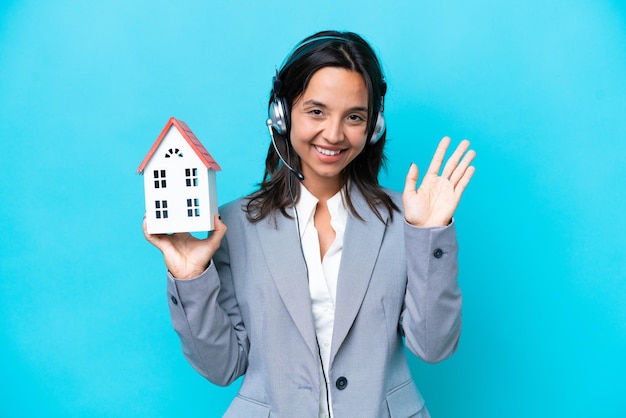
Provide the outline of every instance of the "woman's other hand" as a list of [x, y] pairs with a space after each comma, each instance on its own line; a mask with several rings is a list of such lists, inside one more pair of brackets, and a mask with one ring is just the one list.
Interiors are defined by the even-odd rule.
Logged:
[[411, 164], [406, 180], [403, 196], [403, 202], [406, 220], [412, 225], [420, 227], [447, 226], [450, 222], [464, 191], [476, 169], [470, 165], [476, 154], [472, 149], [468, 151], [470, 143], [466, 139], [461, 142], [445, 164], [443, 171], [439, 174], [450, 141], [450, 137], [444, 137], [439, 144], [428, 169], [418, 189], [416, 189], [418, 178], [418, 168], [415, 164]]
[[211, 259], [219, 247], [222, 239], [226, 233], [227, 227], [221, 220], [217, 214], [214, 221], [215, 229], [206, 239], [199, 239], [188, 233], [162, 234], [148, 234], [146, 220], [144, 217], [143, 226], [143, 231], [146, 239], [161, 251], [164, 257], [165, 263], [169, 271], [175, 278], [184, 280], [191, 279], [200, 275], [206, 269], [209, 264]]

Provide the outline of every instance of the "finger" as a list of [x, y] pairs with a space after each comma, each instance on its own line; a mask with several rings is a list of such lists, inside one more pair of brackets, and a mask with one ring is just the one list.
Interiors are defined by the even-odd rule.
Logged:
[[455, 169], [452, 174], [450, 178], [450, 182], [452, 183], [453, 187], [455, 187], [464, 174], [476, 155], [476, 152], [473, 150], [469, 150], [464, 156], [460, 163]]
[[145, 214], [144, 215], [142, 226], [143, 233], [146, 240], [156, 246], [156, 240], [154, 235], [149, 233], [147, 229], [147, 220]]
[[455, 188], [455, 195], [456, 193], [458, 199], [460, 199], [463, 193], [470, 181], [475, 172], [475, 167], [473, 166], [469, 166], [465, 171]]
[[433, 174], [438, 175], [439, 171], [444, 160], [445, 155], [448, 147], [450, 143], [450, 138], [446, 136], [443, 137], [438, 146], [432, 159], [427, 171], [427, 174]]
[[413, 163], [411, 163], [408, 173], [406, 177], [404, 191], [405, 193], [414, 192], [416, 189], [417, 182], [419, 173], [417, 165]]
[[143, 233], [146, 240], [163, 252], [176, 241], [180, 241], [178, 234], [166, 234], [156, 233], [158, 234], [149, 233], [147, 227], [147, 220], [145, 216], [144, 217], [142, 227]]
[[469, 147], [470, 143], [468, 140], [463, 140], [461, 142], [448, 160], [444, 168], [441, 176], [447, 179], [450, 179], [453, 173], [462, 157]]

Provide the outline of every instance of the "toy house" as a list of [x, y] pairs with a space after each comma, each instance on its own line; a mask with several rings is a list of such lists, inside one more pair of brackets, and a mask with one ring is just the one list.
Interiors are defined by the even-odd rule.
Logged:
[[171, 117], [136, 172], [144, 175], [144, 185], [147, 227], [148, 233], [166, 233], [208, 231], [214, 230], [214, 217], [218, 211], [216, 187], [216, 174], [221, 168], [189, 128], [185, 122]]

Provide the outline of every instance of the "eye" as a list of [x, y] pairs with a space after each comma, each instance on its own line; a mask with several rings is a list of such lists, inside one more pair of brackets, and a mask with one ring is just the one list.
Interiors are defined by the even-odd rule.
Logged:
[[309, 115], [310, 114], [314, 116], [322, 116], [323, 114], [322, 110], [318, 109], [313, 109], [309, 111]]
[[358, 123], [365, 122], [366, 120], [367, 119], [359, 114], [350, 114], [348, 117], [348, 118], [351, 122]]

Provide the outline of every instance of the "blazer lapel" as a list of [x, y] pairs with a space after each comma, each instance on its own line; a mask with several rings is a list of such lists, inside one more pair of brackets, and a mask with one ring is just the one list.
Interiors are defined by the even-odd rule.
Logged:
[[307, 277], [307, 270], [304, 258], [301, 251], [301, 246], [295, 220], [287, 218], [279, 213], [275, 221], [270, 217], [256, 224], [259, 240], [272, 277], [283, 302], [296, 326], [312, 352], [316, 357], [318, 352]]
[[341, 346], [357, 315], [368, 288], [370, 280], [378, 255], [386, 227], [387, 215], [385, 211], [381, 212], [385, 222], [381, 222], [371, 210], [361, 193], [353, 187], [351, 194], [353, 205], [363, 220], [356, 218], [350, 213], [345, 230], [343, 251], [338, 278], [336, 300], [335, 318], [331, 350], [331, 365], [339, 347]]

